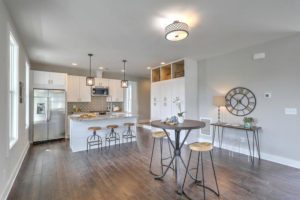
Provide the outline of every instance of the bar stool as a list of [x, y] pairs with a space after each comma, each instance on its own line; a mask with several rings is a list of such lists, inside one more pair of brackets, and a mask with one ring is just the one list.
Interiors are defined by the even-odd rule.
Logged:
[[[157, 174], [152, 171], [152, 164], [154, 149], [156, 140], [159, 139], [160, 141], [160, 156], [161, 172], [163, 175], [163, 168], [164, 166], [167, 167], [167, 165], [163, 164], [163, 161], [168, 159], [172, 159], [172, 153], [169, 139], [168, 142], [168, 144], [170, 156], [165, 158], [163, 158], [163, 139], [168, 135], [163, 131], [152, 132], [152, 136], [154, 140], [153, 142], [153, 146], [152, 151], [150, 164], [149, 168], [149, 172], [153, 175], [158, 176]], [[174, 166], [172, 162], [172, 167], [169, 167], [174, 170]]]
[[120, 126], [113, 124], [114, 125], [109, 125], [105, 128], [110, 129], [110, 131], [106, 136], [105, 141], [105, 145], [107, 141], [109, 144], [109, 150], [110, 148], [110, 143], [112, 140], [112, 142], [114, 141], [115, 142], [115, 146], [117, 145], [117, 141], [119, 141], [119, 149], [120, 147], [120, 138], [119, 134], [114, 130]]
[[98, 146], [98, 150], [100, 146], [101, 151], [102, 149], [102, 139], [98, 134], [97, 136], [97, 131], [101, 130], [101, 127], [89, 127], [88, 129], [89, 131], [93, 131], [93, 135], [87, 137], [87, 151], [89, 151], [89, 149], [93, 146]]
[[[194, 168], [190, 169], [191, 170], [196, 169], [196, 178], [192, 177], [192, 178], [199, 187], [200, 185], [203, 189], [204, 197], [204, 199], [206, 199], [206, 195], [205, 190], [207, 189], [209, 190], [218, 196], [220, 196], [218, 184], [215, 170], [212, 155], [213, 146], [211, 143], [205, 142], [197, 142], [189, 145], [190, 151], [190, 153], [187, 167], [184, 179], [183, 186], [184, 188], [186, 177], [189, 171], [190, 160], [191, 160], [192, 152], [198, 152], [198, 157], [197, 168]], [[207, 186], [205, 186], [204, 169], [203, 162], [203, 152], [209, 152], [212, 166], [213, 171], [216, 185], [217, 191], [217, 192], [211, 188]], [[199, 160], [200, 157], [201, 159], [201, 166], [202, 176], [202, 180], [198, 180]]]
[[130, 128], [136, 124], [132, 123], [124, 123], [124, 126], [127, 126], [127, 130], [124, 131], [122, 135], [122, 140], [125, 139], [128, 141], [128, 139], [130, 139], [132, 143], [132, 139], [136, 137], [137, 136], [133, 135], [133, 130]]

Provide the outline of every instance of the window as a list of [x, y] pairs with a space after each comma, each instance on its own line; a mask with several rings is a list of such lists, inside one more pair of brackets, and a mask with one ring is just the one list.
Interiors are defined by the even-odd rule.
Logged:
[[30, 97], [29, 92], [30, 94], [30, 90], [29, 86], [30, 88], [29, 82], [30, 84], [30, 67], [27, 61], [26, 64], [26, 78], [25, 82], [26, 81], [25, 85], [26, 89], [25, 93], [26, 95], [26, 109], [25, 116], [26, 114], [25, 118], [26, 120], [25, 124], [25, 128], [27, 129], [29, 128], [30, 118]]
[[19, 82], [18, 79], [18, 58], [19, 50], [18, 45], [15, 39], [11, 33], [10, 34], [10, 45], [9, 50], [10, 50], [9, 54], [10, 58], [9, 60], [10, 64], [9, 77], [9, 107], [9, 145], [11, 149], [17, 141], [18, 139], [18, 109], [19, 104], [18, 93]]

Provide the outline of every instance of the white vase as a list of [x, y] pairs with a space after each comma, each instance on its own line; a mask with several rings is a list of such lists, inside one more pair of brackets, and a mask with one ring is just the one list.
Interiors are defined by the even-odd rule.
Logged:
[[180, 124], [184, 122], [184, 117], [183, 116], [179, 116], [178, 119], [178, 123], [180, 123]]

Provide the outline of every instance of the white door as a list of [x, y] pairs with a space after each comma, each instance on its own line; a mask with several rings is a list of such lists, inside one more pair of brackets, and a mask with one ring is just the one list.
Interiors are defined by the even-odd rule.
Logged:
[[80, 101], [80, 97], [79, 88], [80, 88], [79, 81], [79, 77], [77, 76], [68, 76], [67, 81], [68, 79], [67, 97], [67, 101], [70, 102], [78, 102]]
[[91, 86], [86, 86], [86, 77], [84, 77], [80, 76], [79, 79], [79, 94], [80, 102], [91, 102]]
[[50, 84], [51, 89], [66, 89], [66, 74], [62, 73], [59, 73], [49, 72], [49, 78]]

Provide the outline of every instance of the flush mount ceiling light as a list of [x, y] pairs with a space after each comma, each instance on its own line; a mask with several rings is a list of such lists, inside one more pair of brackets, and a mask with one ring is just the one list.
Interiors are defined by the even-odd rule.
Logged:
[[126, 61], [125, 59], [121, 61], [124, 63], [123, 73], [124, 77], [122, 81], [121, 79], [121, 87], [123, 88], [127, 88], [128, 86], [128, 80], [125, 79], [125, 65], [127, 61], [127, 60]]
[[92, 58], [93, 54], [88, 54], [88, 55], [90, 58], [90, 68], [89, 75], [90, 76], [86, 77], [86, 85], [89, 86], [94, 86], [95, 84], [95, 79], [91, 74], [91, 56]]
[[72, 63], [73, 66], [77, 66], [79, 64], [75, 63]]
[[170, 41], [179, 41], [185, 39], [189, 34], [189, 27], [186, 23], [177, 21], [175, 21], [172, 23], [165, 27], [165, 38]]

